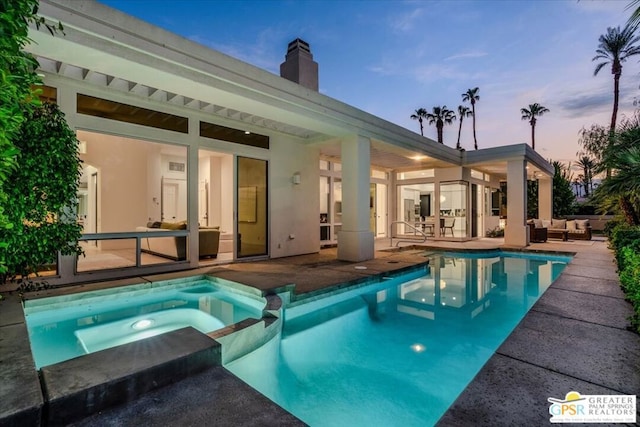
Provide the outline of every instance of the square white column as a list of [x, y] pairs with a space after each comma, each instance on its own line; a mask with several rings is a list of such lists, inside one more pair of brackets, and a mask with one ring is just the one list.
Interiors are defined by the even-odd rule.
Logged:
[[546, 177], [538, 180], [538, 215], [540, 219], [551, 220], [553, 212], [553, 200], [552, 183], [553, 177]]
[[527, 187], [526, 160], [512, 160], [507, 163], [507, 222], [505, 230], [505, 245], [519, 247], [524, 247], [528, 245], [528, 231], [526, 225], [527, 199]]
[[342, 227], [338, 235], [338, 259], [347, 261], [358, 262], [374, 258], [374, 234], [370, 230], [369, 214], [370, 180], [370, 139], [357, 135], [342, 138], [341, 149], [342, 175]]

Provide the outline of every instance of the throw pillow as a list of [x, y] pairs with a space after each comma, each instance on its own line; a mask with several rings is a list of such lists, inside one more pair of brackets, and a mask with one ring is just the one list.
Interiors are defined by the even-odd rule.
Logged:
[[184, 230], [188, 227], [186, 227], [186, 223], [181, 222], [179, 223], [172, 223], [162, 222], [160, 228], [170, 230]]
[[589, 219], [585, 219], [583, 220], [576, 220], [576, 228], [579, 230], [586, 230], [589, 225]]
[[566, 219], [552, 219], [552, 228], [555, 229], [565, 229], [566, 227]]
[[545, 228], [551, 228], [552, 222], [549, 220], [542, 220], [542, 227]]
[[533, 220], [534, 224], [534, 227], [537, 228], [544, 228], [543, 221], [540, 219], [535, 219]]
[[569, 231], [574, 231], [577, 229], [576, 225], [576, 221], [574, 220], [568, 220], [566, 224], [566, 229]]

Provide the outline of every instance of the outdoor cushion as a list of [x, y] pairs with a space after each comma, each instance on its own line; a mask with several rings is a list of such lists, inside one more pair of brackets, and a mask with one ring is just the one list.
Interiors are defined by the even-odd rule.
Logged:
[[174, 230], [184, 230], [187, 228], [187, 224], [184, 222], [174, 223], [162, 222], [160, 227], [161, 229]]
[[586, 230], [589, 225], [589, 219], [586, 219], [582, 220], [575, 220], [577, 230]]
[[571, 232], [576, 231], [577, 227], [576, 226], [576, 221], [574, 220], [568, 220], [566, 223], [566, 229]]
[[542, 220], [542, 227], [545, 228], [550, 228], [552, 223], [550, 220]]
[[535, 229], [536, 228], [545, 228], [543, 224], [543, 221], [539, 219], [534, 219], [533, 221]]
[[552, 219], [552, 228], [555, 229], [565, 229], [566, 227], [566, 219]]

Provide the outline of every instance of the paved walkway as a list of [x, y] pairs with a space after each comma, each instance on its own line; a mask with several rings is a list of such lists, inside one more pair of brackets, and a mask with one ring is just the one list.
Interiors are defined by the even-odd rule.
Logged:
[[575, 251], [576, 255], [560, 276], [542, 296], [519, 325], [440, 420], [438, 426], [484, 425], [489, 426], [534, 426], [549, 425], [548, 397], [563, 399], [568, 392], [576, 391], [582, 394], [640, 394], [640, 336], [626, 329], [632, 310], [620, 288], [612, 253], [603, 241], [581, 242], [552, 242], [532, 245], [530, 249]]
[[[536, 426], [549, 424], [547, 397], [563, 398], [570, 390], [584, 394], [637, 394], [640, 390], [640, 336], [625, 329], [631, 309], [621, 293], [612, 255], [603, 240], [586, 242], [551, 242], [529, 246], [529, 250], [575, 252], [575, 258], [535, 305], [439, 422], [441, 426], [479, 425], [496, 426]], [[147, 394], [125, 406], [106, 410], [74, 425], [227, 425], [303, 425], [220, 367], [216, 368]], [[295, 288], [297, 293], [308, 296], [324, 292], [329, 288], [345, 282], [356, 283], [364, 281], [371, 275], [406, 268], [423, 263], [422, 250], [395, 252], [376, 251], [376, 259], [360, 263], [349, 263], [335, 260], [335, 249], [326, 249], [317, 254], [258, 262], [230, 264], [201, 270], [268, 291]], [[431, 247], [442, 249], [491, 249], [503, 244], [501, 239], [482, 239], [467, 243], [429, 242]], [[388, 241], [379, 241], [377, 249], [388, 248]]]

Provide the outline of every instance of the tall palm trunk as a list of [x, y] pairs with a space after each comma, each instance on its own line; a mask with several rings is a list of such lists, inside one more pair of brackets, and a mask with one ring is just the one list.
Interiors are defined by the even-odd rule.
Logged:
[[[613, 144], [615, 132], [619, 100], [619, 82], [621, 74], [622, 68], [621, 64], [614, 63], [613, 67], [614, 81], [614, 98], [612, 115], [609, 133], [609, 145]], [[606, 171], [606, 178], [611, 178], [611, 168], [607, 166]]]
[[443, 144], [443, 132], [444, 122], [440, 121], [439, 120], [436, 124], [437, 130], [437, 134], [438, 142], [442, 144]]
[[419, 118], [419, 122], [421, 134], [421, 136], [424, 136], [423, 129], [423, 119], [421, 118]]
[[531, 123], [531, 132], [532, 148], [535, 152], [535, 119], [532, 119], [530, 123]]
[[619, 82], [621, 74], [621, 70], [614, 74], [614, 96], [613, 109], [610, 127], [610, 134], [613, 135], [615, 131], [616, 124], [619, 100]]
[[475, 105], [475, 101], [472, 100], [471, 104], [472, 108], [472, 123], [473, 131], [474, 145], [474, 149], [477, 150], [478, 148], [476, 134], [476, 122]]
[[640, 220], [636, 211], [633, 205], [627, 196], [621, 196], [619, 201], [620, 207], [623, 212], [626, 222], [630, 225], [640, 225]]
[[460, 119], [458, 136], [457, 141], [456, 149], [460, 150], [461, 148], [460, 141], [461, 135], [461, 131], [463, 120], [463, 116], [461, 116]]

